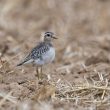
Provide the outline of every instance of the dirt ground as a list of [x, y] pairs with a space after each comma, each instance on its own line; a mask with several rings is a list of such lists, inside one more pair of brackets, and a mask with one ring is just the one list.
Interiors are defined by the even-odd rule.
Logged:
[[[109, 110], [110, 108], [110, 1], [108, 0], [43, 0], [0, 0], [0, 110]], [[47, 31], [51, 31], [55, 33], [58, 38], [57, 40], [54, 40], [54, 45], [56, 49], [56, 56], [55, 61], [51, 64], [45, 65], [43, 68], [44, 77], [42, 81], [43, 82], [39, 82], [36, 74], [35, 68], [32, 64], [19, 67], [15, 67], [27, 53], [40, 41], [42, 37], [42, 33]]]

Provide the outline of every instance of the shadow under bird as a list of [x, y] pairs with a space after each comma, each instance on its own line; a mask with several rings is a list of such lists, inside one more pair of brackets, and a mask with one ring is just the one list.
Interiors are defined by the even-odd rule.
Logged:
[[[56, 35], [52, 32], [45, 32], [44, 34], [44, 38], [42, 42], [41, 42], [31, 50], [31, 52], [18, 64], [16, 65], [19, 66], [26, 64], [31, 63], [35, 64], [37, 68], [36, 67], [37, 76], [38, 74], [38, 78], [39, 80], [42, 75], [42, 66], [46, 64], [50, 63], [54, 60], [55, 56], [55, 48], [53, 47], [52, 40], [54, 39], [58, 39], [54, 36]], [[38, 68], [38, 67], [40, 67], [40, 73]]]

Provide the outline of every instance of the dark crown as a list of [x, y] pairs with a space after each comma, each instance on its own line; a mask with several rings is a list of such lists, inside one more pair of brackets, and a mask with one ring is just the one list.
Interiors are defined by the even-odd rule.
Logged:
[[52, 32], [45, 32], [45, 36], [53, 36], [55, 34]]

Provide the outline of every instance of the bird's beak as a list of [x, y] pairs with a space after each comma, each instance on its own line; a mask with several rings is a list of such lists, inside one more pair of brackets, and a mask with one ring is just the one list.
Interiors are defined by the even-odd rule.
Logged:
[[54, 39], [59, 39], [54, 35], [51, 37]]
[[55, 39], [59, 39], [53, 36], [52, 38]]

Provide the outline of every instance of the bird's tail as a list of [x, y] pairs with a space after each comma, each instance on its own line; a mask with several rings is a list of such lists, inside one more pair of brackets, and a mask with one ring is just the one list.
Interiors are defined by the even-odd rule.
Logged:
[[21, 61], [18, 65], [17, 63], [17, 66], [20, 66], [24, 64], [26, 62], [24, 61], [22, 63]]
[[19, 66], [20, 66], [27, 63], [32, 62], [32, 60], [28, 55], [25, 59], [18, 64], [16, 65]]

